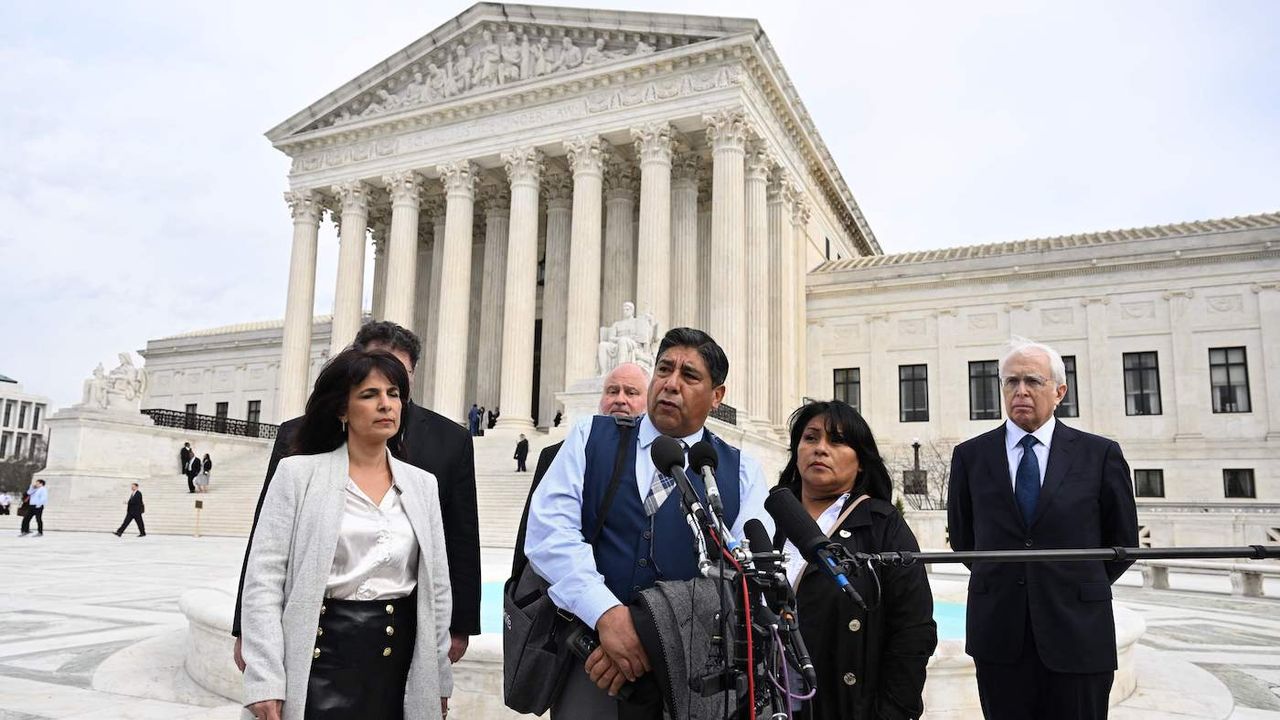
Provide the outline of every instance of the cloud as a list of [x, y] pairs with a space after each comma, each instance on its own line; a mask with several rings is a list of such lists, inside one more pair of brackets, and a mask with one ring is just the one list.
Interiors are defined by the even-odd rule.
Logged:
[[[0, 370], [62, 405], [77, 401], [81, 382], [96, 364], [154, 338], [197, 328], [283, 316], [291, 226], [282, 197], [289, 162], [261, 136], [264, 131], [467, 8], [469, 4], [387, 0], [298, 4], [234, 1], [223, 3], [22, 3], [0, 10], [0, 138]], [[1280, 64], [1270, 31], [1280, 24], [1280, 6], [1264, 2], [1202, 2], [833, 3], [709, 2], [697, 6], [700, 14], [758, 17], [887, 253], [1274, 210], [1280, 191], [1278, 128]], [[316, 311], [331, 309], [337, 244], [327, 224], [320, 241]], [[687, 2], [648, 2], [654, 12], [686, 12]], [[633, 3], [601, 1], [569, 5], [633, 9]]]

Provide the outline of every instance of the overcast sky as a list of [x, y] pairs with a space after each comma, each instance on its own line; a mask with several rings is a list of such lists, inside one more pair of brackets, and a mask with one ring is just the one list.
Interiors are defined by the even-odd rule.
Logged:
[[[283, 317], [291, 226], [282, 199], [289, 163], [262, 135], [268, 129], [470, 6], [436, 0], [148, 2], [44, 2], [0, 6], [0, 371], [62, 406], [78, 401], [82, 381], [99, 361], [114, 367], [116, 352], [143, 348], [148, 339], [205, 327]], [[767, 32], [886, 253], [1280, 210], [1280, 44], [1280, 2], [1252, 2], [791, 2], [697, 2], [700, 14], [756, 17]], [[331, 311], [337, 246], [331, 227], [321, 234], [316, 313]], [[562, 4], [682, 12], [690, 2], [594, 2]]]

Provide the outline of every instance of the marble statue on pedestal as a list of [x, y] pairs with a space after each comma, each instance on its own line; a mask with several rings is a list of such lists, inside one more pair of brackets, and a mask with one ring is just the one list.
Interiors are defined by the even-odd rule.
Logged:
[[638, 364], [651, 373], [655, 359], [657, 326], [652, 315], [647, 313], [639, 317], [635, 317], [635, 304], [629, 301], [623, 303], [623, 318], [609, 326], [601, 328], [598, 350], [598, 369], [601, 376], [606, 375], [620, 364], [629, 362]]
[[130, 353], [119, 353], [120, 364], [109, 373], [105, 373], [101, 363], [96, 367], [91, 378], [85, 381], [82, 400], [79, 406], [95, 410], [139, 412], [141, 400], [146, 388], [146, 371], [134, 365]]

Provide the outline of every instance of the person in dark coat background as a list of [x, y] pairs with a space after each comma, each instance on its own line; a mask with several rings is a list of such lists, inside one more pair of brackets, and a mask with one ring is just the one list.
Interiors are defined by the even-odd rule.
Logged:
[[146, 535], [144, 522], [142, 517], [145, 510], [143, 502], [142, 494], [137, 483], [131, 485], [131, 493], [127, 501], [127, 512], [125, 520], [120, 527], [114, 534], [119, 537], [123, 535], [130, 522], [136, 522], [139, 532], [139, 538]]
[[185, 473], [189, 490], [189, 493], [196, 493], [195, 480], [203, 471], [203, 464], [200, 458], [195, 455], [193, 450], [190, 458], [189, 458], [185, 469]]
[[189, 463], [193, 453], [189, 442], [184, 442], [182, 449], [180, 451], [180, 472], [185, 475], [187, 472]]
[[[805, 704], [803, 717], [826, 720], [919, 718], [922, 713], [926, 665], [937, 644], [932, 594], [923, 565], [901, 568], [879, 567], [880, 590], [866, 571], [850, 579], [870, 609], [862, 610], [819, 569], [807, 566], [788, 540], [788, 578], [796, 588], [797, 618], [819, 680], [816, 696]], [[818, 524], [834, 540], [852, 552], [919, 551], [918, 541], [891, 500], [892, 485], [870, 429], [858, 412], [842, 401], [806, 404], [791, 416], [790, 457], [778, 483], [792, 490]], [[783, 547], [781, 534], [774, 544]]]
[[529, 451], [529, 445], [528, 441], [524, 435], [520, 434], [513, 458], [517, 461], [517, 472], [527, 472], [526, 461]]

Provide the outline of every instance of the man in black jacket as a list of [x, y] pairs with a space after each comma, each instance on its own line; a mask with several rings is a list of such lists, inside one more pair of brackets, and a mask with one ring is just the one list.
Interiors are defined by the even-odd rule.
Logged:
[[[1067, 391], [1063, 359], [1050, 347], [1024, 341], [999, 362], [1007, 423], [958, 446], [953, 453], [948, 502], [949, 539], [955, 551], [1136, 546], [1137, 518], [1128, 465], [1117, 442], [1067, 427], [1052, 415]], [[1107, 717], [1109, 693], [1117, 665], [1111, 586], [1131, 562], [972, 563], [968, 597], [966, 651], [974, 658], [983, 713], [987, 718], [1088, 719]]]
[[[403, 431], [404, 461], [432, 473], [437, 478], [453, 601], [453, 613], [450, 624], [451, 642], [449, 658], [456, 663], [466, 651], [470, 636], [480, 633], [481, 577], [473, 445], [467, 429], [437, 413], [407, 401], [403, 411]], [[395, 323], [381, 321], [364, 324], [352, 345], [366, 349], [388, 351], [404, 363], [412, 382], [421, 344], [413, 333]], [[295, 417], [280, 426], [254, 517], [255, 530], [271, 478], [280, 459], [288, 455], [291, 438], [301, 420]], [[235, 662], [243, 672], [244, 664], [240, 651], [240, 620], [244, 575], [253, 536], [251, 530], [241, 574], [232, 631], [236, 637]]]
[[131, 493], [127, 501], [127, 512], [125, 520], [120, 527], [114, 534], [118, 537], [122, 536], [130, 522], [136, 521], [139, 532], [139, 538], [146, 535], [143, 518], [144, 508], [142, 494], [137, 483], [131, 485]]

